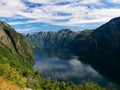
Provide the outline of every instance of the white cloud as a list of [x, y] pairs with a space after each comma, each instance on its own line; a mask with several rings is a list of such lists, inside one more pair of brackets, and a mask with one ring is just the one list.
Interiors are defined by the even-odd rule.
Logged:
[[23, 11], [23, 10], [27, 9], [27, 6], [23, 5], [25, 4], [23, 3], [19, 0], [11, 0], [13, 1], [9, 0], [0, 0], [0, 16], [3, 17], [13, 17], [19, 15], [18, 13]]
[[28, 0], [29, 2], [34, 3], [39, 3], [43, 4], [48, 3], [49, 0]]
[[31, 27], [24, 29], [15, 29], [19, 32], [23, 32], [21, 33], [25, 32], [23, 33], [33, 31], [37, 29], [36, 27], [32, 27], [30, 28]]
[[102, 2], [99, 0], [81, 0], [80, 4], [91, 5], [89, 4], [101, 5], [102, 5]]
[[[79, 12], [78, 14], [74, 15], [73, 14], [74, 18], [70, 19], [69, 23], [68, 21], [67, 23], [71, 25], [78, 24], [78, 25], [81, 24], [93, 23], [106, 22], [110, 20], [112, 18], [120, 16], [120, 9], [118, 8], [111, 8], [107, 9], [103, 8], [101, 9], [97, 9], [89, 10], [85, 13], [87, 13], [87, 16], [84, 12], [84, 14], [81, 15], [83, 16], [79, 16], [78, 15], [81, 13]], [[79, 17], [75, 17], [77, 16], [78, 16]]]
[[[21, 21], [13, 22], [9, 22], [9, 24], [13, 25], [22, 24], [26, 24], [39, 22], [48, 23], [53, 25], [66, 26], [72, 26], [90, 23], [95, 23], [106, 22], [112, 18], [120, 16], [120, 8], [110, 7], [109, 8], [107, 7], [102, 8], [102, 6], [103, 4], [101, 0], [66, 0], [32, 0], [28, 0], [29, 2], [34, 3], [41, 3], [45, 4], [43, 6], [31, 8], [29, 7], [24, 3], [20, 0], [12, 0], [12, 2], [9, 0], [0, 0], [0, 17], [17, 18], [23, 18], [32, 19], [25, 22]], [[66, 1], [71, 2], [73, 2], [65, 5], [57, 5], [54, 3], [64, 2]], [[120, 2], [117, 0], [109, 0], [112, 2]], [[88, 8], [87, 4], [88, 5], [94, 6], [92, 8]], [[94, 5], [98, 5], [99, 7], [100, 8], [95, 8]], [[64, 14], [68, 14], [69, 15], [64, 15]], [[60, 13], [62, 14], [59, 14]]]
[[11, 25], [15, 25], [26, 24], [24, 22], [18, 21], [16, 22], [6, 22]]
[[27, 0], [32, 3], [36, 3], [48, 5], [53, 4], [65, 2], [78, 3], [87, 5], [90, 4], [94, 4], [98, 5], [102, 4], [101, 0]]
[[120, 4], [120, 0], [109, 0], [108, 2], [119, 4]]
[[75, 2], [80, 0], [28, 0], [29, 2], [34, 3], [45, 4], [45, 5], [58, 3], [65, 2]]

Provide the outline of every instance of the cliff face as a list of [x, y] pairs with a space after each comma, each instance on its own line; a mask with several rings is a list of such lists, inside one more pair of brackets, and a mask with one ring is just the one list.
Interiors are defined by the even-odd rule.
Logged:
[[29, 63], [27, 64], [33, 65], [34, 62], [32, 54], [32, 50], [26, 38], [22, 35], [18, 33], [9, 25], [5, 23], [0, 21], [0, 49], [1, 51], [4, 47], [4, 49], [8, 49], [11, 53], [15, 53], [21, 58], [22, 62]]

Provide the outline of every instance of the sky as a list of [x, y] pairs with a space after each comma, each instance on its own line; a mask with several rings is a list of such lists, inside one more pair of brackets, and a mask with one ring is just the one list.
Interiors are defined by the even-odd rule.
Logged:
[[94, 29], [107, 22], [113, 18], [118, 17], [120, 16], [120, 0], [0, 0], [0, 20], [3, 21], [4, 21], [14, 27], [16, 31], [20, 32], [21, 33], [38, 32], [41, 31], [57, 31], [61, 29], [66, 29], [77, 30]]

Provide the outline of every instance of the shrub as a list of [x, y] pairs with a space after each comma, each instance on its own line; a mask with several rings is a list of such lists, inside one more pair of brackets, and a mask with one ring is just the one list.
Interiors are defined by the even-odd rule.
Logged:
[[11, 67], [8, 63], [4, 63], [6, 64], [0, 64], [0, 75], [9, 80], [21, 86], [21, 87], [25, 87], [27, 82], [27, 79], [19, 74], [16, 70], [16, 69]]

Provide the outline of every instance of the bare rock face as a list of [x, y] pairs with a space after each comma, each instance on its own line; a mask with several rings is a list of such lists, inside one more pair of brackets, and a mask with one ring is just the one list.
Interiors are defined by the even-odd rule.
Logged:
[[[0, 27], [0, 42], [10, 48], [13, 48], [14, 49], [12, 46], [10, 38], [8, 38], [7, 34], [6, 34], [1, 26]], [[2, 46], [2, 45], [1, 44], [1, 46]]]

